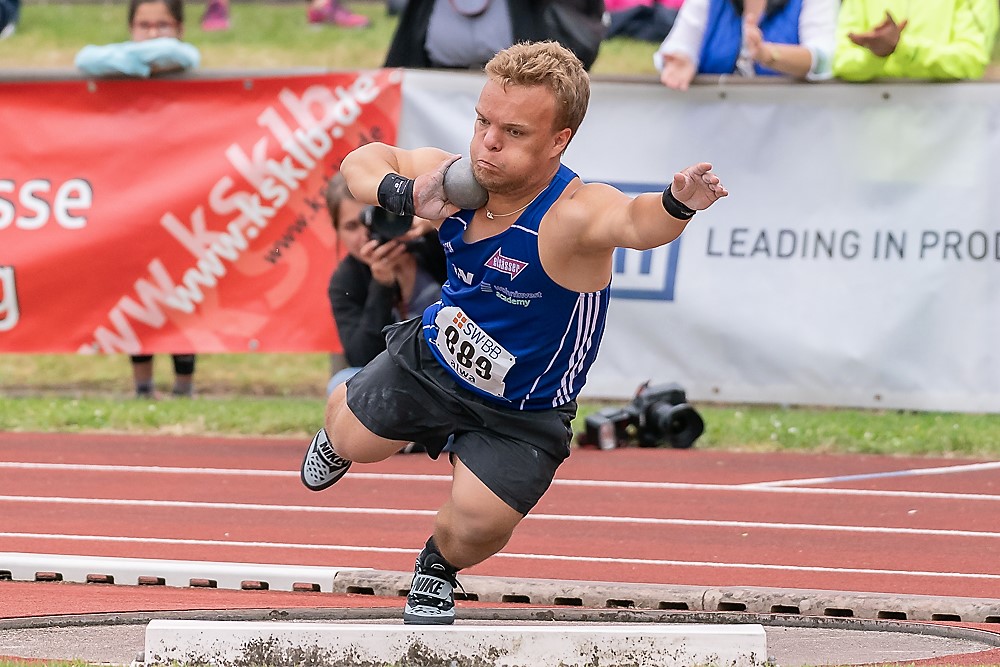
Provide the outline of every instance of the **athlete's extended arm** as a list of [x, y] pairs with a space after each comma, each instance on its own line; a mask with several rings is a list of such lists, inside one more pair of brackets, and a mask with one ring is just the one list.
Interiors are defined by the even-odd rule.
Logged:
[[728, 193], [709, 163], [699, 163], [674, 174], [671, 185], [662, 193], [650, 193], [631, 198], [610, 187], [595, 184], [580, 187], [579, 201], [589, 212], [581, 242], [595, 250], [623, 247], [645, 250], [669, 243], [680, 235], [695, 212], [706, 209]]
[[436, 148], [425, 148], [406, 150], [380, 143], [370, 143], [356, 149], [346, 156], [340, 168], [351, 192], [358, 201], [382, 206], [397, 214], [410, 214], [431, 220], [440, 220], [460, 210], [445, 199], [443, 189], [444, 174], [451, 163], [461, 157]]

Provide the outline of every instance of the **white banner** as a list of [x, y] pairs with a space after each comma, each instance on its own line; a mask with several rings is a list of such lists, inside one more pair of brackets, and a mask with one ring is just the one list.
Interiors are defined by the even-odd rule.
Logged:
[[[975, 83], [866, 85], [833, 83], [818, 85], [756, 84], [702, 85], [680, 94], [653, 83], [595, 82], [588, 116], [564, 159], [586, 181], [606, 181], [628, 192], [660, 191], [676, 170], [698, 161], [711, 161], [732, 195], [696, 217], [678, 242], [651, 252], [618, 251], [606, 337], [584, 396], [628, 399], [643, 381], [680, 383], [692, 400], [1000, 412], [1000, 180], [1000, 83]], [[408, 71], [404, 80], [400, 146], [432, 145], [467, 154], [482, 75]]]

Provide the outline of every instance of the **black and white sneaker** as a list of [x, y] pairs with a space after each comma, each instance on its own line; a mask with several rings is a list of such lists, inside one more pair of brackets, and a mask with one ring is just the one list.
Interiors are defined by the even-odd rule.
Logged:
[[455, 619], [454, 589], [458, 584], [455, 570], [441, 557], [424, 549], [417, 558], [414, 575], [403, 612], [403, 624], [453, 624]]
[[302, 463], [300, 477], [303, 484], [312, 491], [321, 491], [333, 485], [348, 471], [352, 462], [337, 455], [324, 428], [319, 430], [312, 440]]

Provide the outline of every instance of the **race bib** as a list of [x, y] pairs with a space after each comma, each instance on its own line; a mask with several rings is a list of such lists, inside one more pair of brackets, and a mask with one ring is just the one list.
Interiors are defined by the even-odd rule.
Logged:
[[505, 386], [504, 382], [506, 375], [516, 362], [515, 357], [481, 329], [458, 307], [450, 306], [441, 308], [435, 316], [435, 324], [438, 330], [435, 343], [442, 357], [456, 373], [468, 383], [480, 390], [499, 397], [503, 397]]

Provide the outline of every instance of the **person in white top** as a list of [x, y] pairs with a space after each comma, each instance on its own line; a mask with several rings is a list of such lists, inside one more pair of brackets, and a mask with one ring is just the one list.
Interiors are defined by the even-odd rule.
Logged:
[[654, 55], [654, 64], [660, 72], [661, 83], [673, 89], [686, 90], [696, 74], [738, 74], [744, 76], [786, 76], [812, 81], [831, 78], [839, 0], [686, 0], [682, 6], [673, 27]]

